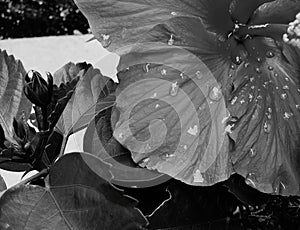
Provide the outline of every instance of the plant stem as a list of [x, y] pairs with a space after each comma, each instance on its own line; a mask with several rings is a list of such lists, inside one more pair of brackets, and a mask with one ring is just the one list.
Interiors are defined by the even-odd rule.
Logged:
[[24, 185], [32, 181], [48, 174], [49, 172], [49, 168], [46, 168], [36, 174], [26, 179], [21, 181], [17, 184], [12, 187], [17, 187], [23, 185]]

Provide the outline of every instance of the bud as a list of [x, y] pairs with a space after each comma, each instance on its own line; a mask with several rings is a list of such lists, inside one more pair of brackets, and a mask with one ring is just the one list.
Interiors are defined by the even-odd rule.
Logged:
[[[26, 96], [31, 102], [37, 106], [42, 107], [47, 107], [47, 106], [51, 101], [53, 86], [53, 79], [52, 75], [48, 72], [46, 73], [47, 75], [48, 83], [44, 80], [42, 76], [36, 71], [31, 71], [25, 75], [25, 83], [26, 83], [23, 90]], [[29, 77], [29, 73], [33, 73], [31, 77]]]

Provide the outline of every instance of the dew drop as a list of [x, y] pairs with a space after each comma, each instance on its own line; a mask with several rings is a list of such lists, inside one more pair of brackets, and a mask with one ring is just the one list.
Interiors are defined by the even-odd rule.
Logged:
[[262, 62], [262, 58], [258, 57], [257, 60], [258, 63], [261, 63]]
[[177, 82], [171, 84], [170, 95], [172, 96], [176, 96], [178, 93], [179, 87]]
[[197, 169], [194, 174], [193, 177], [194, 175], [194, 183], [201, 183], [205, 180], [204, 179], [199, 169]]
[[274, 73], [274, 77], [278, 77], [278, 74], [276, 73]]
[[155, 105], [155, 109], [157, 109], [161, 106], [158, 104], [157, 104]]
[[188, 130], [187, 133], [189, 133], [191, 135], [196, 136], [198, 132], [198, 126], [196, 125], [194, 125], [193, 129], [191, 126]]
[[201, 73], [202, 72], [198, 70], [196, 73], [197, 78], [201, 79], [200, 78], [202, 77]]
[[246, 181], [245, 179], [246, 184], [255, 188], [256, 188], [256, 183], [255, 185], [256, 181], [256, 178], [254, 173], [249, 173], [246, 177]]
[[242, 62], [242, 58], [240, 56], [236, 56], [233, 61], [236, 65], [240, 65]]
[[271, 58], [275, 56], [275, 54], [271, 51], [267, 51], [266, 53], [266, 57]]
[[222, 97], [222, 91], [219, 86], [216, 86], [214, 87], [210, 90], [209, 97], [211, 100], [217, 101], [221, 99]]
[[256, 69], [255, 67], [255, 71], [260, 74], [261, 73], [261, 69], [257, 67]]
[[172, 17], [173, 16], [176, 16], [178, 14], [175, 12], [171, 12]]
[[150, 64], [148, 62], [144, 67], [144, 69], [143, 67], [144, 72], [149, 72], [149, 68]]
[[167, 73], [166, 69], [162, 69], [161, 72], [162, 75], [166, 75]]
[[285, 77], [285, 81], [287, 81], [288, 83], [289, 79], [288, 77], [287, 77]]
[[247, 68], [250, 66], [250, 62], [249, 64], [248, 62], [244, 64], [244, 67]]
[[256, 149], [251, 148], [250, 151], [250, 157], [255, 157], [257, 153], [255, 150]]
[[271, 124], [269, 122], [265, 122], [263, 128], [265, 133], [270, 133], [271, 129]]
[[281, 96], [281, 99], [285, 100], [287, 98], [287, 94], [286, 93], [282, 93], [284, 94], [281, 94], [280, 98]]
[[290, 119], [293, 115], [293, 113], [291, 113], [285, 112], [283, 118], [284, 116], [285, 121], [286, 120]]
[[170, 39], [168, 41], [168, 45], [170, 45], [170, 46], [174, 44], [174, 40], [173, 36], [175, 35], [171, 34]]
[[297, 110], [300, 110], [300, 105], [296, 104], [295, 106]]
[[281, 88], [284, 90], [288, 90], [289, 88], [290, 87], [286, 85]]
[[268, 66], [268, 70], [272, 71], [273, 69], [274, 71], [274, 67], [270, 66]]
[[235, 65], [233, 64], [231, 64], [230, 68], [233, 70], [235, 70]]
[[100, 41], [103, 47], [104, 48], [105, 48], [109, 47], [112, 42], [112, 41], [110, 37], [110, 35], [105, 34], [101, 34], [100, 37], [101, 37], [101, 41]]
[[231, 105], [234, 105], [236, 102], [238, 98], [236, 95], [231, 101]]

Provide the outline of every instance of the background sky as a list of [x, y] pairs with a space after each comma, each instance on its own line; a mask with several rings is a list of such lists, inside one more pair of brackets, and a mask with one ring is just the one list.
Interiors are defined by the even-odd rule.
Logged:
[[[99, 42], [95, 40], [89, 42], [85, 42], [93, 36], [89, 34], [89, 35], [66, 36], [30, 38], [0, 40], [0, 49], [6, 50], [9, 55], [14, 55], [16, 59], [21, 60], [27, 72], [28, 70], [34, 69], [44, 75], [46, 71], [53, 73], [54, 72], [67, 63], [71, 61], [75, 63], [85, 61], [100, 69], [103, 75], [114, 78], [116, 74], [116, 67], [118, 63], [118, 56], [109, 53], [107, 50], [103, 49]], [[85, 130], [83, 130], [70, 137], [66, 148], [66, 152], [78, 151], [82, 151], [82, 139]], [[10, 187], [19, 182], [23, 173], [8, 172], [0, 169], [0, 173], [4, 178], [8, 187]], [[27, 175], [27, 177], [35, 173], [35, 172]]]

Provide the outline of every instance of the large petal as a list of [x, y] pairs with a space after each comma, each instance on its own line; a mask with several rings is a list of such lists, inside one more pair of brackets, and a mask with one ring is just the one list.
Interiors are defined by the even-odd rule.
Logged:
[[[262, 191], [269, 193], [274, 193], [286, 195], [299, 194], [299, 182], [300, 176], [299, 167], [300, 113], [299, 74], [299, 65], [288, 61], [280, 50], [274, 48], [272, 52], [263, 48], [272, 46], [271, 42], [263, 39], [254, 39], [246, 43], [246, 46], [254, 47], [263, 53], [265, 52], [270, 55], [264, 60], [260, 59], [261, 63], [250, 58], [248, 59], [248, 63], [239, 67], [233, 74], [235, 90], [229, 103], [229, 108], [234, 127], [230, 136], [235, 143], [231, 155], [232, 162], [236, 172], [246, 177], [248, 183]], [[296, 58], [289, 49], [289, 54]]]
[[201, 17], [205, 23], [206, 27], [223, 35], [230, 31], [233, 25], [229, 15], [229, 5], [232, 0], [191, 0], [168, 0], [164, 1], [154, 0], [75, 0], [77, 5], [87, 18], [95, 36], [102, 44], [105, 47], [111, 46], [110, 49], [113, 50], [131, 44], [133, 44], [141, 39], [147, 31], [151, 29], [155, 26], [177, 16]]
[[298, 0], [277, 0], [273, 2], [266, 3], [257, 9], [257, 10], [254, 14], [250, 22], [250, 23], [254, 25], [257, 24], [276, 23], [283, 24], [287, 24], [293, 21], [296, 15], [296, 14], [300, 12], [300, 1]]

